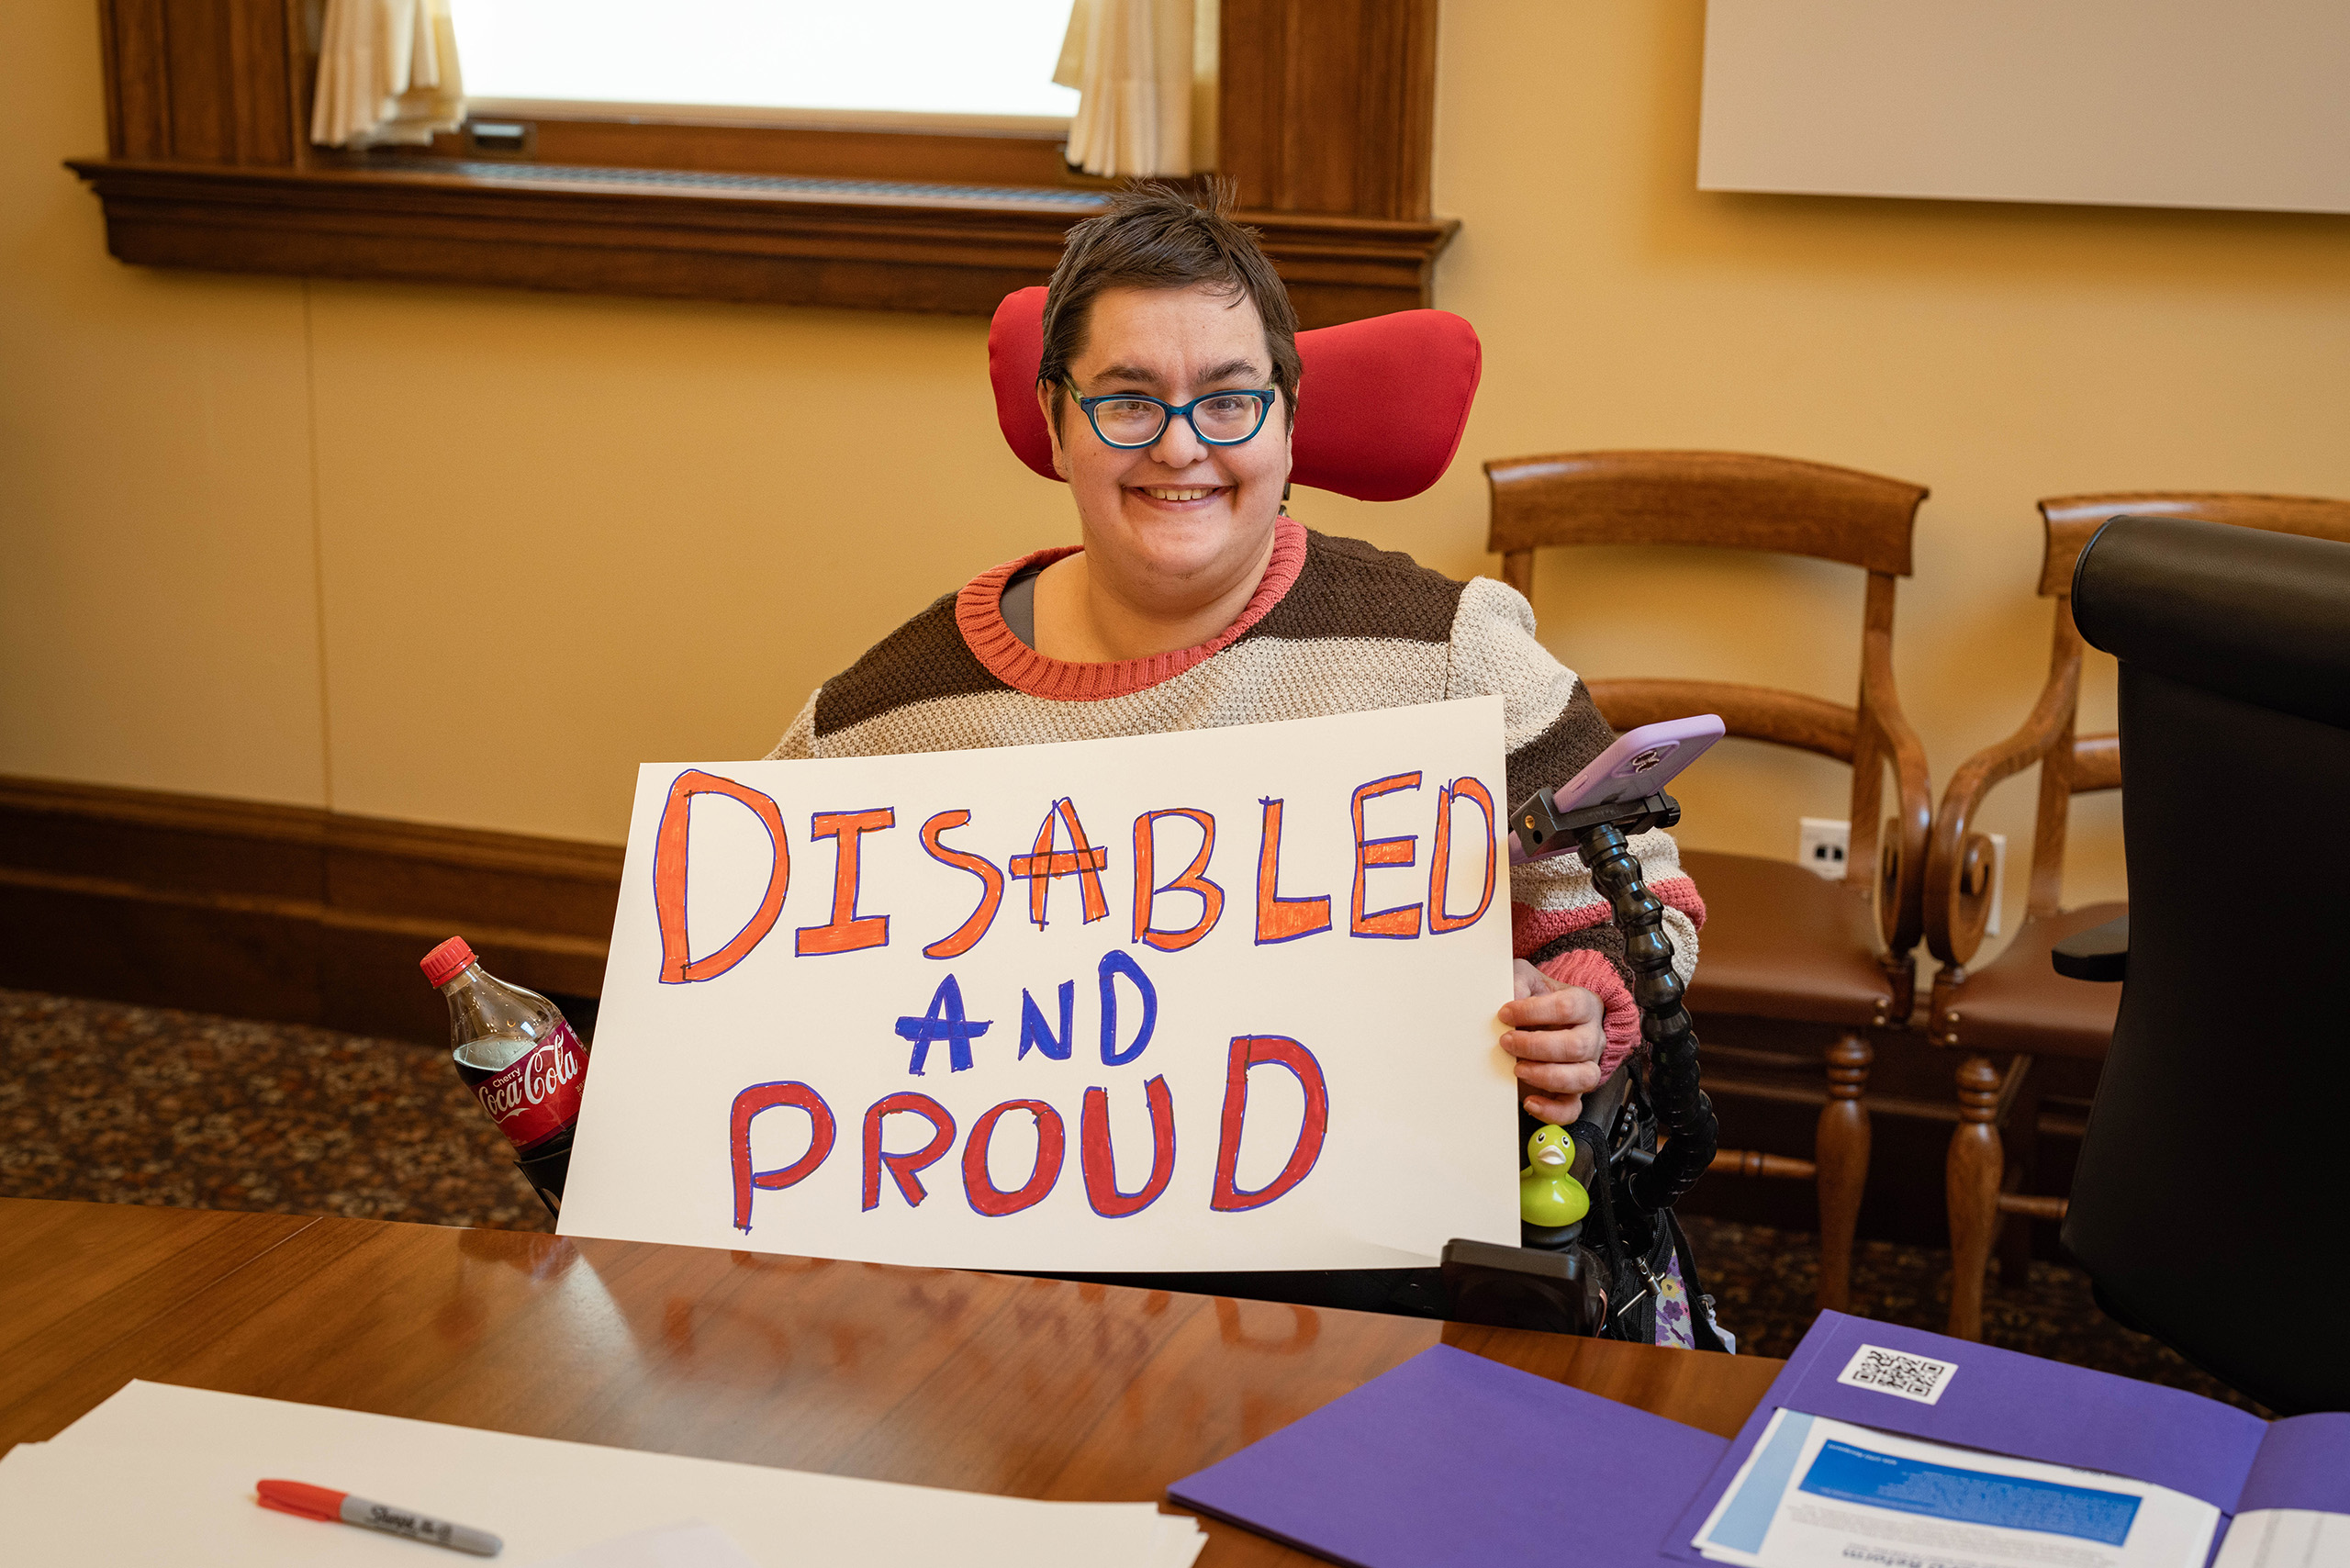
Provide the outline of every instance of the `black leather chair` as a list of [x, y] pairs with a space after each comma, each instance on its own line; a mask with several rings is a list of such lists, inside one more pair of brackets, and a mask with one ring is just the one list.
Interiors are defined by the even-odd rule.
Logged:
[[2350, 545], [2177, 518], [2123, 516], [2106, 525], [2084, 550], [2074, 578], [2073, 609], [2085, 640], [2117, 655], [2125, 845], [2131, 894], [2125, 991], [2078, 1163], [2063, 1236], [2115, 1318], [2163, 1339], [2200, 1367], [2280, 1413], [2350, 1408], [2350, 1156], [2343, 1148], [2350, 1100], [2350, 1020], [2338, 1007], [2337, 978], [2350, 963]]

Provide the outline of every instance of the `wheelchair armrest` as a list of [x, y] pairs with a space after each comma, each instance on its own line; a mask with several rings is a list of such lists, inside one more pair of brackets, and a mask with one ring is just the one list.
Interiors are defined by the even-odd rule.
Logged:
[[2070, 935], [2054, 944], [2051, 956], [2056, 972], [2073, 979], [2093, 981], [2122, 981], [2126, 977], [2129, 939], [2129, 920], [2126, 914], [2108, 923]]

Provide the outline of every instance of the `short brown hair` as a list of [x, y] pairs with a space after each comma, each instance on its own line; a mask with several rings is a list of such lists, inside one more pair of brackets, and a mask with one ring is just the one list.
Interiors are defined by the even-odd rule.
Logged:
[[1092, 302], [1101, 291], [1112, 287], [1182, 288], [1205, 285], [1236, 300], [1244, 294], [1254, 302], [1262, 321], [1272, 363], [1273, 383], [1281, 395], [1288, 420], [1293, 424], [1300, 376], [1295, 313], [1285, 286], [1258, 244], [1256, 231], [1231, 220], [1233, 188], [1229, 180], [1217, 180], [1201, 198], [1165, 184], [1136, 183], [1112, 195], [1106, 210], [1069, 230], [1062, 257], [1050, 280], [1042, 322], [1043, 348], [1038, 378], [1048, 388], [1057, 426], [1069, 379], [1069, 363], [1083, 351]]

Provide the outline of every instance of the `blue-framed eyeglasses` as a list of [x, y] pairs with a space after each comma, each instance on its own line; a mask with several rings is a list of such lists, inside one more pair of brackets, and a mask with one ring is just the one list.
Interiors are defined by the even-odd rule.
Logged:
[[1203, 444], [1230, 446], [1246, 443], [1259, 432], [1269, 415], [1277, 395], [1273, 389], [1225, 390], [1203, 395], [1180, 407], [1140, 393], [1122, 392], [1090, 398], [1083, 396], [1072, 380], [1068, 386], [1101, 441], [1116, 449], [1139, 449], [1157, 443], [1174, 417], [1185, 418]]

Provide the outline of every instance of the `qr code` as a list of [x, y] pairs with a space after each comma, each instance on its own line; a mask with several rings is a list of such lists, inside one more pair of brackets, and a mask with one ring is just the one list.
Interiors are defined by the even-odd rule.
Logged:
[[1936, 1404], [1957, 1367], [1953, 1363], [1864, 1344], [1860, 1347], [1837, 1380], [1841, 1383], [1878, 1391], [1929, 1405]]

